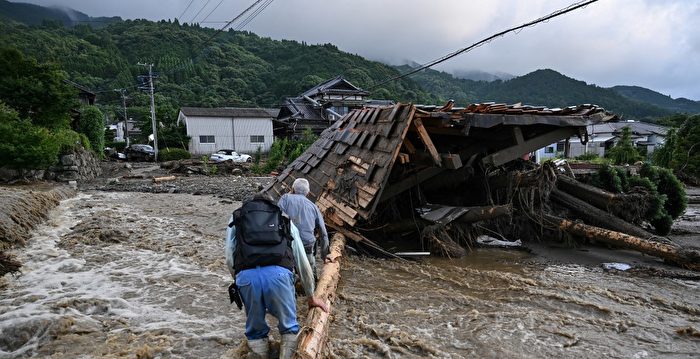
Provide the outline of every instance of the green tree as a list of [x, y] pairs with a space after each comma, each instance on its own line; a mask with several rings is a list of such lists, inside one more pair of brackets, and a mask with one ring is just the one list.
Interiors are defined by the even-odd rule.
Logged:
[[666, 168], [670, 168], [677, 145], [678, 139], [677, 131], [675, 128], [669, 130], [666, 137], [665, 142], [654, 151], [652, 155], [652, 160], [655, 165]]
[[104, 138], [105, 128], [103, 121], [104, 116], [102, 113], [96, 106], [83, 106], [80, 111], [80, 115], [76, 127], [77, 132], [85, 135], [89, 141], [91, 149], [99, 156], [103, 156], [103, 152], [105, 140]]
[[610, 158], [615, 165], [631, 164], [642, 159], [642, 157], [634, 146], [631, 137], [631, 129], [628, 127], [623, 127], [621, 134], [620, 139], [614, 147], [607, 151], [606, 156]]
[[42, 169], [54, 164], [57, 160], [61, 144], [53, 134], [47, 129], [33, 124], [27, 120], [21, 120], [17, 112], [0, 102], [0, 167], [6, 166], [11, 168], [20, 169]]
[[683, 124], [678, 131], [677, 144], [673, 153], [673, 158], [670, 167], [676, 171], [690, 177], [700, 178], [700, 115], [687, 116]]
[[70, 110], [77, 107], [77, 97], [76, 90], [70, 85], [65, 82], [65, 75], [56, 68], [49, 65], [39, 64], [32, 58], [26, 58], [19, 50], [12, 48], [0, 48], [0, 100], [4, 101], [8, 106], [16, 110], [20, 118], [28, 118], [36, 125], [48, 128], [66, 128], [70, 122]]

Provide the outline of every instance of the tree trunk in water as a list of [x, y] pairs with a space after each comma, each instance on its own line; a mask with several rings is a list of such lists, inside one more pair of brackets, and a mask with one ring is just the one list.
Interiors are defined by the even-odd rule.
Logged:
[[577, 223], [564, 219], [552, 216], [546, 216], [547, 220], [556, 225], [559, 229], [574, 235], [592, 239], [601, 242], [616, 245], [667, 260], [681, 266], [694, 270], [700, 270], [700, 252], [691, 250], [685, 250], [672, 244], [668, 244], [651, 241], [622, 233], [584, 224]]
[[330, 312], [332, 305], [336, 298], [336, 291], [340, 275], [340, 262], [343, 255], [345, 243], [345, 236], [339, 233], [334, 235], [333, 240], [328, 258], [332, 259], [333, 262], [324, 264], [321, 276], [318, 281], [314, 295], [328, 305], [329, 312], [327, 313], [319, 308], [311, 308], [308, 313], [305, 325], [300, 332], [297, 350], [293, 358], [320, 358], [326, 344], [328, 327], [330, 323]]
[[571, 210], [578, 216], [586, 222], [593, 225], [620, 232], [646, 239], [654, 237], [654, 235], [603, 210], [599, 209], [584, 201], [555, 188], [550, 194], [550, 198]]
[[559, 175], [557, 178], [557, 188], [594, 206], [605, 211], [607, 211], [628, 222], [637, 222], [642, 219], [648, 207], [649, 200], [647, 192], [641, 193], [615, 194], [580, 182], [567, 176]]

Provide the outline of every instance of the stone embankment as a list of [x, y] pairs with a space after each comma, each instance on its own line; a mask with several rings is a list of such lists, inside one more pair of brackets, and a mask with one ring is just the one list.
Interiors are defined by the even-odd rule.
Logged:
[[35, 181], [46, 180], [62, 182], [79, 181], [91, 180], [101, 175], [102, 171], [99, 159], [91, 152], [80, 147], [70, 153], [59, 156], [58, 163], [44, 170], [17, 170], [5, 167], [0, 167], [0, 182], [11, 182], [19, 180], [26, 180]]

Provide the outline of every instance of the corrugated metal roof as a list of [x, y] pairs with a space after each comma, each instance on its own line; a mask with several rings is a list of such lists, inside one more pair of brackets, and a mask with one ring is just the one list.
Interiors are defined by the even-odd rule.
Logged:
[[279, 109], [265, 108], [235, 108], [231, 107], [215, 108], [187, 107], [183, 107], [179, 110], [188, 117], [238, 117], [257, 118], [255, 117], [264, 118], [276, 118], [279, 112]]

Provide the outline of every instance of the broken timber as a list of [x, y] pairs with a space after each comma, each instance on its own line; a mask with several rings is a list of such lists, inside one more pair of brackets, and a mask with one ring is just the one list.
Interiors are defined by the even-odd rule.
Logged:
[[574, 235], [593, 239], [604, 243], [611, 244], [638, 251], [650, 255], [655, 256], [694, 270], [700, 270], [700, 255], [695, 251], [686, 251], [674, 245], [652, 241], [622, 233], [584, 224], [573, 222], [569, 220], [547, 215], [547, 220], [562, 230]]
[[311, 190], [309, 198], [319, 206], [327, 222], [340, 227], [351, 227], [360, 222], [370, 222], [379, 207], [391, 202], [410, 189], [424, 185], [437, 176], [450, 176], [457, 173], [473, 174], [473, 167], [482, 163], [497, 167], [537, 148], [585, 131], [585, 126], [612, 120], [617, 117], [594, 105], [571, 106], [562, 109], [502, 104], [475, 104], [462, 109], [450, 104], [441, 107], [422, 107], [409, 104], [397, 104], [385, 107], [370, 107], [351, 111], [326, 129], [312, 146], [289, 165], [265, 190], [276, 200], [289, 191], [294, 180], [301, 177], [309, 179]]
[[342, 234], [338, 233], [333, 236], [330, 251], [328, 257], [332, 261], [324, 264], [322, 272], [317, 284], [314, 296], [328, 305], [329, 312], [325, 312], [319, 308], [310, 308], [305, 325], [301, 330], [299, 334], [298, 345], [294, 358], [310, 359], [320, 358], [325, 347], [330, 323], [330, 311], [336, 298], [336, 291], [340, 275], [340, 267], [345, 245], [345, 238]]

